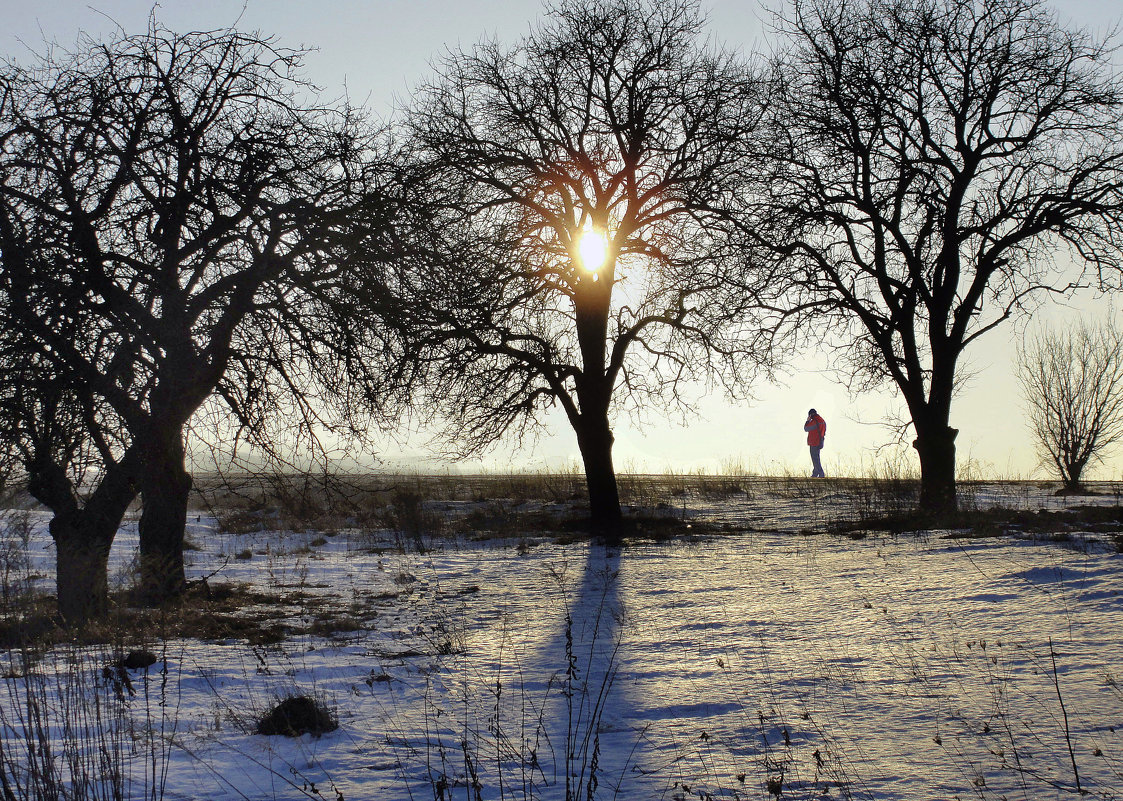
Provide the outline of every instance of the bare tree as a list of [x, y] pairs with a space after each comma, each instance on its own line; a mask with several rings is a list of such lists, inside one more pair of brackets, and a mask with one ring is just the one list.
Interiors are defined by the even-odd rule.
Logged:
[[[123, 423], [91, 388], [60, 373], [52, 362], [28, 343], [13, 325], [0, 326], [0, 472], [9, 477], [21, 477], [34, 498], [51, 498], [53, 515], [49, 530], [56, 544], [58, 593], [61, 611], [71, 620], [83, 619], [93, 609], [68, 605], [70, 587], [80, 587], [85, 594], [97, 600], [97, 611], [102, 611], [108, 591], [106, 568], [111, 544], [122, 517], [136, 494], [130, 478], [138, 466], [138, 454], [125, 443]], [[63, 337], [75, 334], [75, 327], [53, 317]], [[0, 304], [12, 302], [9, 293], [0, 293]], [[5, 308], [0, 313], [6, 323], [12, 319]], [[89, 478], [98, 475], [93, 487]]]
[[703, 22], [696, 0], [565, 0], [549, 8], [542, 25], [510, 49], [490, 41], [446, 57], [440, 77], [420, 91], [408, 119], [410, 158], [417, 175], [415, 238], [430, 236], [414, 249], [415, 269], [401, 278], [401, 292], [432, 369], [430, 399], [450, 423], [448, 433], [466, 452], [482, 448], [509, 434], [517, 440], [533, 428], [544, 406], [560, 404], [575, 432], [585, 468], [593, 521], [613, 535], [621, 515], [612, 455], [614, 410], [684, 402], [682, 388], [688, 379], [718, 376], [732, 385], [747, 376], [756, 357], [741, 334], [752, 329], [749, 311], [754, 296], [737, 283], [746, 254], [737, 248], [732, 212], [742, 199], [748, 142], [762, 114], [762, 83], [737, 56], [704, 47]]
[[777, 23], [787, 47], [778, 63], [784, 95], [774, 105], [772, 141], [782, 145], [783, 160], [765, 156], [769, 211], [758, 216], [772, 224], [755, 232], [791, 258], [796, 278], [790, 311], [814, 338], [836, 346], [841, 371], [862, 382], [895, 384], [909, 408], [921, 470], [921, 509], [932, 513], [956, 509], [955, 429], [949, 424], [961, 356], [979, 338], [1032, 307], [1042, 293], [1066, 293], [1087, 277], [1100, 278], [1119, 265], [1123, 198], [1123, 92], [1112, 66], [1112, 44], [1058, 24], [1055, 13], [1040, 0], [798, 0]]
[[1023, 391], [1027, 412], [1026, 422], [1032, 434], [1042, 463], [1056, 468], [1067, 492], [1084, 492], [1080, 477], [1089, 464], [1102, 460], [1105, 453], [1123, 437], [1123, 332], [1113, 318], [1101, 323], [1076, 322], [1059, 331], [1041, 330], [1027, 339], [1017, 352], [1018, 375]]
[[[66, 619], [79, 620], [105, 610], [105, 557], [125, 507], [140, 493], [141, 586], [152, 601], [174, 596], [185, 587], [182, 546], [190, 478], [185, 465], [184, 427], [203, 402], [217, 392], [246, 432], [260, 436], [277, 400], [284, 395], [304, 420], [325, 420], [306, 393], [344, 325], [322, 306], [345, 281], [340, 250], [368, 240], [377, 211], [371, 132], [349, 109], [318, 106], [298, 72], [302, 56], [261, 37], [227, 30], [176, 35], [153, 24], [145, 34], [84, 43], [72, 53], [50, 52], [32, 67], [6, 66], [0, 110], [0, 297], [6, 334], [2, 384], [33, 378], [10, 398], [2, 425], [8, 451], [20, 454], [33, 494], [56, 514], [51, 528], [58, 551], [59, 607]], [[327, 388], [340, 383], [329, 369]], [[22, 390], [43, 386], [47, 394]]]

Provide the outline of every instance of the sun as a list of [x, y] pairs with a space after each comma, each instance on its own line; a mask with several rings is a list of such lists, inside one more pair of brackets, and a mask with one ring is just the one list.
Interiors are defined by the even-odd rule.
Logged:
[[608, 251], [608, 243], [604, 232], [591, 228], [587, 228], [580, 233], [577, 249], [581, 266], [587, 271], [595, 273], [604, 265]]

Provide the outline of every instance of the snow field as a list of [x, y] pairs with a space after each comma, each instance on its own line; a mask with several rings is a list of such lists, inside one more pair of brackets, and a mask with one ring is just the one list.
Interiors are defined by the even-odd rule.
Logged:
[[[316, 798], [389, 799], [479, 797], [565, 799], [567, 790], [601, 799], [782, 798], [1071, 798], [1077, 782], [1095, 798], [1123, 797], [1123, 562], [1115, 550], [1077, 538], [1067, 545], [1016, 538], [949, 539], [941, 532], [858, 539], [787, 534], [834, 514], [829, 504], [756, 497], [692, 507], [699, 513], [743, 526], [784, 528], [662, 544], [637, 543], [617, 553], [584, 543], [438, 543], [426, 554], [371, 550], [377, 541], [360, 532], [222, 534], [205, 516], [191, 526], [190, 574], [219, 582], [245, 582], [292, 596], [286, 614], [308, 621], [327, 608], [347, 608], [359, 629], [325, 638], [302, 633], [277, 643], [154, 641], [151, 632], [126, 632], [125, 647], [145, 645], [167, 659], [167, 683], [158, 668], [132, 673], [136, 694], [119, 698], [134, 733], [124, 757], [132, 769], [132, 798], [153, 798], [142, 763], [153, 758], [149, 730], [170, 746], [158, 755], [166, 799]], [[280, 697], [310, 693], [333, 709], [341, 728], [318, 739], [253, 735], [255, 720]], [[40, 663], [56, 689], [74, 680], [74, 652], [61, 648]], [[52, 555], [43, 517], [29, 545], [35, 570], [48, 578]], [[124, 575], [135, 544], [135, 527], [125, 527], [114, 550], [115, 570]], [[8, 678], [1, 697], [10, 748], [19, 678]], [[93, 680], [106, 649], [89, 648], [81, 668]], [[110, 682], [89, 681], [110, 703], [117, 697]]]

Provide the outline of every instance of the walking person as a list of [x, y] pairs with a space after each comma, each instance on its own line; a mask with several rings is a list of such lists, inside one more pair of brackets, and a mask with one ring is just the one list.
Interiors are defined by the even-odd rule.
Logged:
[[820, 453], [824, 444], [826, 429], [826, 421], [811, 407], [803, 429], [807, 432], [807, 442], [810, 448], [810, 455], [813, 467], [812, 477], [826, 477], [820, 462]]

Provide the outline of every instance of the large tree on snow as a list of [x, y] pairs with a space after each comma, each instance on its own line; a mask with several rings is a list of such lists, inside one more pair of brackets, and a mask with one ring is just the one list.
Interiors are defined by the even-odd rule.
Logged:
[[758, 356], [748, 343], [754, 294], [745, 288], [745, 251], [738, 247], [734, 211], [743, 201], [750, 140], [763, 114], [763, 82], [734, 54], [707, 46], [697, 0], [564, 0], [548, 8], [544, 22], [512, 47], [488, 41], [447, 56], [436, 79], [418, 91], [408, 117], [408, 150], [417, 214], [413, 269], [403, 274], [399, 286], [426, 364], [433, 365], [428, 396], [449, 426], [447, 433], [468, 452], [507, 436], [522, 437], [547, 405], [560, 405], [575, 433], [585, 467], [592, 519], [614, 537], [621, 510], [612, 457], [612, 418], [619, 409], [679, 403], [686, 380], [718, 375], [732, 384], [745, 376]]
[[[311, 418], [320, 412], [303, 395], [348, 329], [337, 314], [322, 310], [346, 262], [331, 251], [378, 227], [369, 132], [348, 109], [318, 106], [298, 72], [303, 53], [280, 48], [267, 38], [230, 31], [176, 35], [153, 24], [145, 34], [82, 42], [73, 52], [52, 51], [28, 66], [8, 64], [0, 77], [0, 380], [5, 389], [0, 415], [5, 451], [23, 466], [33, 495], [55, 513], [50, 528], [57, 548], [59, 609], [67, 620], [80, 620], [106, 609], [105, 560], [123, 512], [140, 492], [141, 587], [152, 601], [173, 596], [184, 588], [182, 545], [190, 480], [185, 463], [184, 427], [207, 398], [219, 396], [247, 432], [258, 432], [280, 394]], [[330, 387], [337, 384], [336, 370], [328, 368]]]
[[932, 513], [956, 509], [955, 430], [951, 424], [952, 399], [962, 356], [976, 340], [1030, 308], [1043, 293], [1067, 293], [1086, 277], [1102, 280], [1119, 266], [1123, 197], [1123, 88], [1112, 66], [1112, 45], [1082, 30], [1065, 28], [1042, 0], [797, 0], [777, 21], [784, 48], [778, 62], [781, 92], [772, 107], [771, 150], [762, 154], [770, 197], [758, 218], [771, 224], [755, 232], [790, 259], [795, 279], [789, 313], [838, 347], [841, 368], [859, 380], [896, 385], [909, 409], [921, 470], [921, 508]]

